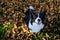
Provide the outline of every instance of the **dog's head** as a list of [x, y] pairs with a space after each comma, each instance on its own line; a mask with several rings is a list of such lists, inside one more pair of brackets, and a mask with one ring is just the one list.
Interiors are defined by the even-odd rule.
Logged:
[[33, 26], [33, 22], [37, 24], [44, 23], [45, 16], [46, 12], [46, 10], [43, 10], [43, 11], [39, 13], [35, 13], [34, 10], [34, 9], [31, 5], [26, 12], [25, 15], [26, 15], [25, 20], [25, 21], [28, 27], [29, 20], [30, 22]]

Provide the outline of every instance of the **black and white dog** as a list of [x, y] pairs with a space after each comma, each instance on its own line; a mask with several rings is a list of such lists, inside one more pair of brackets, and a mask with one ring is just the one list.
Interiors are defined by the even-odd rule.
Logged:
[[26, 15], [24, 19], [25, 22], [31, 33], [32, 32], [39, 32], [42, 28], [43, 30], [45, 23], [44, 25], [44, 20], [46, 12], [46, 10], [45, 10], [40, 13], [36, 13], [34, 12], [34, 8], [31, 6], [30, 5], [28, 9], [25, 13], [25, 15]]

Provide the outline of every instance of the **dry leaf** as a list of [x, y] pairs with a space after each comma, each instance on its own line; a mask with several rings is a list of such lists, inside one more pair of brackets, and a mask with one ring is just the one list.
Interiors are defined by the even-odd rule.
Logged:
[[27, 27], [23, 24], [21, 27], [23, 31], [29, 33], [29, 31]]

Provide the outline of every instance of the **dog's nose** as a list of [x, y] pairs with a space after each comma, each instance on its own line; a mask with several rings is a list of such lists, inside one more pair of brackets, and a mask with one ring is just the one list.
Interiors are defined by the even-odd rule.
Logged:
[[37, 20], [40, 21], [40, 19]]

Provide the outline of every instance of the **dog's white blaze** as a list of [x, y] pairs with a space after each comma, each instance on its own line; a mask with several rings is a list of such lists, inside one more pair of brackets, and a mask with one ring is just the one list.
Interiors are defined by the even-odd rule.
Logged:
[[39, 32], [42, 28], [43, 30], [44, 24], [42, 23], [38, 24], [37, 25], [34, 21], [32, 26], [31, 24], [30, 21], [28, 27], [31, 29], [30, 32]]
[[39, 18], [39, 13], [38, 16]]

